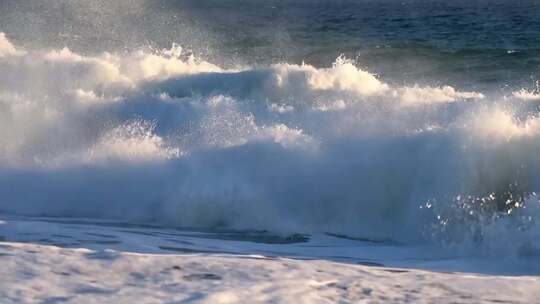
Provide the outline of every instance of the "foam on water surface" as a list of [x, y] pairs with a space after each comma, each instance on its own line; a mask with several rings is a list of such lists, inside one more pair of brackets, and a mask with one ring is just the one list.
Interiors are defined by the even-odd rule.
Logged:
[[440, 272], [459, 272], [517, 276], [537, 275], [540, 271], [531, 260], [508, 257], [496, 259], [490, 258], [463, 257], [459, 254], [446, 252], [432, 246], [412, 246], [389, 241], [353, 239], [349, 237], [327, 234], [300, 235], [296, 234], [278, 234], [265, 231], [238, 231], [222, 229], [171, 228], [140, 224], [82, 219], [7, 217], [0, 226], [2, 241], [45, 245], [69, 249], [88, 249], [96, 252], [96, 257], [101, 253], [134, 253], [144, 255], [158, 254], [216, 256], [227, 256], [235, 258], [258, 257], [271, 260], [285, 258], [299, 260], [324, 260], [353, 265], [358, 265], [407, 269], [422, 269]]
[[[8, 214], [77, 217], [149, 222], [173, 226], [219, 227], [293, 233], [333, 233], [369, 239], [379, 239], [410, 243], [439, 242], [488, 253], [501, 250], [510, 255], [533, 254], [538, 251], [537, 222], [539, 205], [534, 191], [538, 186], [537, 141], [540, 131], [533, 98], [523, 104], [522, 92], [502, 97], [492, 92], [465, 91], [449, 86], [394, 85], [357, 66], [354, 62], [340, 56], [330, 68], [320, 68], [307, 64], [277, 64], [260, 67], [223, 68], [183, 53], [181, 47], [155, 52], [106, 53], [88, 56], [68, 50], [29, 50], [17, 48], [2, 34], [0, 93], [1, 116], [0, 146], [1, 211]], [[509, 251], [504, 244], [511, 238], [516, 245]]]
[[538, 3], [534, 1], [371, 1], [289, 0], [247, 1], [45, 0], [38, 2], [3, 0], [0, 5], [0, 261], [0, 302], [72, 303], [169, 301], [214, 303], [263, 302], [327, 303], [344, 302], [493, 302], [532, 303], [537, 299], [540, 249], [540, 163], [538, 157], [540, 134], [538, 71], [540, 52]]

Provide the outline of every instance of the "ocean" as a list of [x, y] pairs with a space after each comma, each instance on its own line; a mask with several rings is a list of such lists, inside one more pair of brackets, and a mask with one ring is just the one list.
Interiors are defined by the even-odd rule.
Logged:
[[540, 253], [540, 157], [540, 85], [540, 1], [424, 1], [236, 0], [162, 1], [158, 0], [82, 1], [53, 0], [35, 1], [5, 0], [0, 2], [0, 106], [0, 213], [7, 215], [97, 219], [178, 227], [301, 234], [324, 233], [377, 243], [427, 245], [465, 255], [537, 258]]

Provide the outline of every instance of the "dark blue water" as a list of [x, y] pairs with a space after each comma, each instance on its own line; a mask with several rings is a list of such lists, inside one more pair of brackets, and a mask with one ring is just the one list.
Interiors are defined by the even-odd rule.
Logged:
[[68, 47], [84, 52], [108, 50], [120, 50], [143, 46], [168, 47], [174, 42], [190, 47], [192, 51], [215, 62], [232, 65], [243, 64], [264, 64], [280, 62], [299, 63], [303, 61], [320, 66], [328, 66], [340, 53], [354, 59], [369, 70], [396, 81], [436, 84], [447, 83], [462, 87], [499, 88], [507, 85], [515, 87], [530, 86], [537, 77], [540, 60], [540, 2], [532, 0], [520, 1], [422, 1], [418, 0], [346, 1], [323, 0], [271, 1], [250, 0], [144, 1], [65, 1], [61, 0], [33, 1], [5, 0], [0, 3], [0, 28], [16, 42], [26, 45]]

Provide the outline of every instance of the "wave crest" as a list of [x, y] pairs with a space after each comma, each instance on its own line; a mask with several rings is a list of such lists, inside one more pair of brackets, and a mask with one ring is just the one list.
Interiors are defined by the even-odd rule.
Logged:
[[[226, 69], [184, 53], [177, 45], [171, 50], [154, 53], [135, 51], [124, 54], [79, 55], [67, 49], [26, 51], [17, 50], [2, 34], [0, 38], [0, 138], [0, 211], [9, 213], [96, 217], [151, 221], [181, 226], [223, 226], [239, 228], [329, 232], [367, 237], [372, 239], [425, 240], [426, 228], [438, 217], [461, 217], [460, 208], [428, 213], [418, 211], [419, 207], [436, 198], [444, 206], [454, 205], [447, 197], [468, 196], [481, 197], [502, 191], [518, 180], [524, 194], [535, 192], [540, 185], [540, 164], [537, 155], [540, 130], [536, 111], [505, 96], [458, 90], [450, 86], [398, 85], [387, 83], [341, 56], [331, 67], [320, 68], [310, 65], [278, 64], [266, 67]], [[445, 229], [446, 237], [462, 239], [454, 229]], [[532, 221], [540, 220], [536, 214], [530, 213]], [[509, 211], [502, 206], [493, 213]]]

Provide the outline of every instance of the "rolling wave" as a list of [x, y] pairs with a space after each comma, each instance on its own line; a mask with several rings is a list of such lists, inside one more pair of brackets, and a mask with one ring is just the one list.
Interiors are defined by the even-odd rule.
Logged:
[[289, 232], [326, 232], [406, 242], [441, 242], [449, 246], [471, 244], [503, 252], [510, 237], [516, 244], [511, 253], [536, 254], [540, 245], [537, 224], [540, 206], [535, 192], [540, 183], [538, 92], [524, 89], [504, 97], [496, 92], [465, 91], [449, 86], [396, 85], [360, 68], [342, 55], [329, 68], [283, 63], [260, 67], [225, 68], [184, 53], [180, 46], [158, 52], [104, 53], [92, 56], [78, 54], [69, 50], [27, 50], [14, 46], [4, 34], [0, 36], [0, 212], [11, 214], [102, 218], [154, 222], [175, 226], [230, 227], [240, 229], [260, 229]]

